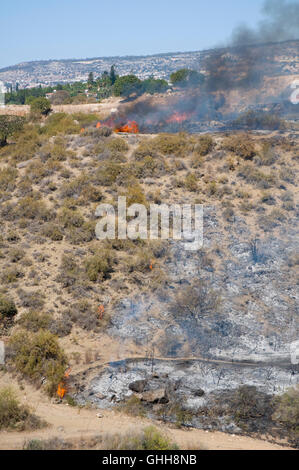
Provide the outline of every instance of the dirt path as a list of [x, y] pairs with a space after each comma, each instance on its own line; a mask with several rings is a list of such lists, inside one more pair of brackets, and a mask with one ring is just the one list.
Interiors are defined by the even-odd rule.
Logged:
[[[229, 435], [221, 432], [208, 432], [196, 429], [184, 430], [176, 429], [158, 422], [154, 422], [145, 418], [137, 418], [126, 415], [113, 410], [103, 410], [72, 407], [65, 404], [58, 404], [54, 403], [38, 390], [24, 382], [20, 383], [8, 373], [0, 373], [0, 387], [10, 385], [17, 391], [20, 401], [29, 405], [34, 413], [49, 423], [49, 427], [39, 430], [27, 432], [4, 431], [0, 432], [0, 449], [21, 449], [26, 441], [33, 439], [46, 439], [57, 437], [67, 440], [76, 441], [90, 438], [103, 434], [125, 434], [142, 429], [146, 426], [153, 424], [167, 434], [178, 444], [181, 449], [198, 449], [202, 448], [212, 450], [271, 450], [290, 449], [263, 440], [240, 436]], [[96, 417], [100, 411], [102, 418]]]

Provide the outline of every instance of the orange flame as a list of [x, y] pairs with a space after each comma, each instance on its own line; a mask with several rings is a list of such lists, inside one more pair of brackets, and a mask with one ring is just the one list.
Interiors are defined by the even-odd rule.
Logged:
[[69, 368], [65, 371], [64, 376], [64, 380], [58, 384], [57, 390], [56, 392], [58, 396], [62, 399], [63, 399], [67, 391], [66, 381], [69, 377], [71, 370], [71, 368]]
[[99, 318], [102, 319], [104, 314], [105, 309], [103, 304], [99, 305], [98, 310]]
[[66, 392], [66, 388], [65, 390], [64, 385], [65, 384], [61, 383], [58, 386], [57, 390], [57, 394], [61, 399], [65, 396]]
[[155, 263], [155, 260], [151, 260], [149, 267], [150, 270], [154, 270], [153, 269]]
[[136, 134], [139, 133], [139, 129], [138, 125], [136, 121], [127, 121], [129, 122], [125, 125], [114, 129], [114, 132], [119, 133], [125, 132], [126, 133], [132, 133]]
[[166, 120], [166, 123], [180, 123], [185, 121], [191, 117], [192, 113], [183, 112], [183, 113], [176, 112]]

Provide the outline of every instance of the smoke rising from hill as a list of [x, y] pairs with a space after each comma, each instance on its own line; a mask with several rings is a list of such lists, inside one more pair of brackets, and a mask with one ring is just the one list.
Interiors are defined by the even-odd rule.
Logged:
[[240, 26], [232, 33], [232, 41], [233, 45], [245, 45], [272, 42], [278, 42], [295, 39], [299, 39], [299, 3], [297, 0], [293, 1], [281, 0], [266, 0], [262, 9], [265, 19], [261, 21], [257, 29], [252, 29], [245, 25]]
[[[257, 87], [263, 78], [266, 72], [264, 65], [269, 61], [269, 57], [266, 57], [267, 48], [263, 46], [267, 43], [275, 43], [299, 38], [299, 4], [298, 0], [265, 0], [263, 11], [265, 18], [254, 30], [245, 25], [239, 27], [233, 31], [229, 45], [230, 47], [234, 47], [233, 58], [229, 50], [217, 49], [206, 59], [205, 67], [208, 74], [207, 87], [208, 91], [226, 90], [234, 88], [240, 88]], [[251, 47], [255, 45], [259, 47]]]

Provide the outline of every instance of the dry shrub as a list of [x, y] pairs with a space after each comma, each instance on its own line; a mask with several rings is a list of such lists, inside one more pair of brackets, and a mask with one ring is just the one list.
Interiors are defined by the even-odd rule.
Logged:
[[46, 426], [47, 424], [39, 418], [31, 413], [28, 407], [20, 404], [16, 394], [14, 390], [10, 387], [5, 387], [0, 390], [0, 430], [5, 429], [12, 430], [12, 429], [20, 431], [29, 430], [39, 429]]
[[219, 293], [212, 289], [209, 283], [205, 281], [200, 281], [197, 283], [186, 287], [177, 294], [174, 301], [171, 306], [171, 311], [175, 317], [186, 317], [190, 316], [198, 320], [204, 316], [218, 313], [221, 305], [221, 299]]
[[15, 185], [18, 173], [16, 169], [11, 167], [6, 167], [2, 169], [0, 169], [0, 191], [6, 191], [11, 192], [15, 189], [16, 185]]
[[24, 313], [23, 313], [21, 317], [18, 322], [19, 325], [23, 328], [29, 331], [36, 332], [37, 332], [41, 329], [48, 329], [49, 326], [51, 321], [51, 316], [48, 314], [42, 312], [36, 311], [29, 311]]
[[256, 154], [255, 145], [251, 138], [246, 134], [239, 134], [241, 135], [231, 136], [226, 138], [223, 143], [223, 148], [229, 151], [246, 160], [252, 160]]
[[77, 324], [81, 328], [88, 331], [95, 330], [99, 325], [99, 316], [89, 302], [85, 300], [81, 300], [74, 304], [71, 308], [64, 312], [63, 317], [68, 319], [72, 322]]
[[277, 185], [278, 181], [277, 180], [277, 176], [273, 173], [265, 173], [255, 168], [250, 164], [245, 164], [241, 166], [239, 171], [238, 176], [242, 177], [246, 182], [254, 185], [260, 189], [268, 189], [272, 187]]
[[156, 137], [152, 140], [152, 144], [157, 152], [161, 153], [166, 156], [176, 155], [183, 156], [186, 152], [188, 148], [188, 137], [184, 134], [180, 133], [175, 135], [167, 134], [161, 134]]
[[213, 149], [214, 145], [214, 142], [212, 136], [208, 135], [203, 135], [198, 138], [197, 142], [194, 147], [194, 153], [200, 156], [205, 156], [209, 154]]

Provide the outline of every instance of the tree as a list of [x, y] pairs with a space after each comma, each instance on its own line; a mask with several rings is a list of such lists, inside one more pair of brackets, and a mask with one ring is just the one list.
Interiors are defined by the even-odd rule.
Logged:
[[87, 82], [90, 89], [94, 84], [94, 77], [93, 72], [90, 72], [88, 76], [88, 80]]
[[161, 93], [165, 92], [168, 88], [168, 82], [162, 79], [154, 79], [153, 77], [149, 77], [151, 78], [146, 79], [142, 82], [142, 86], [143, 92], [152, 94], [157, 93]]
[[46, 115], [50, 113], [51, 109], [51, 104], [49, 100], [47, 98], [43, 97], [33, 99], [30, 106], [30, 110], [32, 114]]
[[116, 66], [112, 65], [110, 71], [110, 76], [111, 84], [114, 85], [115, 81], [116, 83], [117, 77], [115, 71], [115, 67]]
[[0, 147], [1, 147], [7, 144], [7, 139], [9, 136], [22, 129], [24, 122], [24, 118], [16, 116], [12, 116], [2, 115], [0, 117]]
[[139, 78], [132, 74], [120, 77], [115, 81], [113, 89], [115, 97], [116, 96], [122, 96], [129, 97], [130, 95], [134, 93], [138, 95], [142, 92], [142, 82]]
[[170, 79], [173, 85], [175, 85], [179, 87], [196, 86], [203, 84], [205, 79], [204, 75], [196, 71], [185, 68], [183, 68], [175, 72], [170, 75]]

